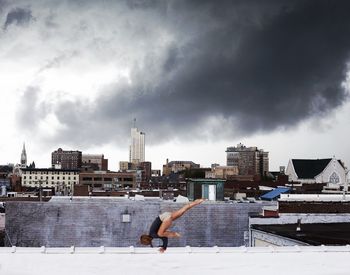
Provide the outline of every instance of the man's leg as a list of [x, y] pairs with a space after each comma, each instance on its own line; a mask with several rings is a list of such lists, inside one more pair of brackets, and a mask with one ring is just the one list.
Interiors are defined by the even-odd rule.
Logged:
[[175, 220], [180, 217], [187, 211], [193, 207], [205, 201], [205, 199], [198, 199], [184, 206], [180, 209], [171, 213], [171, 216], [172, 220]]

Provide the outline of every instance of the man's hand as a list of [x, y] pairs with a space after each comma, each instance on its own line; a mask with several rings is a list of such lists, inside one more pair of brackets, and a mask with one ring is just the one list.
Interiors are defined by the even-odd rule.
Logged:
[[164, 247], [160, 247], [159, 250], [160, 253], [164, 253], [166, 249]]

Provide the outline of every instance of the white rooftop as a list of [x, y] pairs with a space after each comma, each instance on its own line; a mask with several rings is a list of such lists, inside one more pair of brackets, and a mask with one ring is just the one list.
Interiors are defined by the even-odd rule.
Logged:
[[132, 247], [120, 248], [107, 248], [103, 247], [85, 248], [80, 247], [56, 248], [20, 248], [12, 247], [0, 248], [0, 274], [13, 275], [23, 274], [28, 275], [46, 274], [59, 275], [82, 274], [86, 275], [99, 274], [113, 275], [118, 274], [202, 274], [254, 274], [265, 275], [281, 274], [292, 275], [316, 274], [320, 275], [327, 274], [348, 275], [350, 268], [350, 246], [332, 246], [328, 247], [322, 246], [316, 247], [312, 246], [304, 247], [295, 246], [291, 247], [245, 247], [223, 248], [215, 247], [209, 248], [171, 247], [163, 254], [158, 253], [156, 248], [136, 248]]
[[350, 201], [350, 194], [342, 195], [344, 194], [281, 194], [280, 197], [279, 201], [319, 201], [328, 202], [332, 201], [336, 202], [343, 201]]

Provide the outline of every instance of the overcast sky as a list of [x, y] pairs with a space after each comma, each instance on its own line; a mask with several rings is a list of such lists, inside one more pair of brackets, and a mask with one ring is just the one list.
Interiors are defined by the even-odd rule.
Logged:
[[60, 147], [66, 150], [80, 150], [84, 153], [102, 153], [110, 160], [109, 169], [117, 170], [119, 160], [127, 160], [131, 123], [136, 117], [138, 128], [146, 133], [146, 159], [159, 169], [166, 160], [192, 160], [205, 167], [213, 163], [226, 164], [225, 148], [241, 142], [247, 146], [256, 146], [270, 153], [270, 168], [275, 171], [281, 165], [286, 166], [290, 158], [329, 158], [334, 155], [350, 166], [349, 124], [350, 112], [349, 93], [350, 1], [230, 1], [134, 0], [116, 1], [76, 0], [50, 1], [0, 0], [0, 83], [1, 121], [0, 164], [19, 163], [22, 143], [26, 142], [28, 161], [35, 161], [38, 167], [50, 167], [51, 152]]

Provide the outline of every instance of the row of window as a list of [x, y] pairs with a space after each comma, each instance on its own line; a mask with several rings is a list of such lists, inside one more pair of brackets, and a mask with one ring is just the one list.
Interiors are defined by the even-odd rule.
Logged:
[[[23, 176], [24, 181], [26, 178], [27, 180], [27, 177], [28, 176]], [[55, 178], [58, 180], [60, 180], [60, 177], [58, 176]], [[41, 181], [42, 180], [44, 179], [43, 176], [40, 176]], [[62, 180], [65, 180], [66, 179], [64, 175], [62, 178]], [[35, 176], [34, 179], [37, 180], [38, 178], [38, 176]], [[46, 180], [50, 179], [49, 178], [49, 176], [46, 176]], [[68, 180], [72, 180], [71, 179], [70, 175], [68, 178], [67, 176]], [[30, 179], [32, 179], [32, 176], [29, 176], [28, 178]], [[76, 180], [76, 176], [75, 177], [74, 175], [73, 180]], [[51, 179], [54, 180], [54, 176], [52, 176]]]
[[133, 177], [129, 178], [103, 178], [103, 179], [100, 177], [93, 177], [95, 178], [89, 177], [84, 177], [83, 176], [82, 181], [111, 181], [115, 180], [122, 181], [133, 181]]
[[[46, 182], [43, 182], [41, 185], [42, 186], [56, 185], [60, 185], [63, 183], [61, 182], [56, 182], [56, 183], [54, 182], [50, 183], [50, 184]], [[31, 185], [40, 186], [40, 184], [41, 183], [29, 181], [28, 182], [24, 182], [23, 185]], [[77, 182], [75, 181], [73, 182], [69, 182], [66, 184], [64, 185], [70, 186], [71, 184], [71, 183], [75, 185]]]
[[82, 180], [85, 181], [93, 181], [91, 180], [96, 181], [113, 181], [113, 178], [104, 178], [98, 177], [94, 178], [90, 177], [83, 177]]
[[77, 172], [70, 172], [54, 171], [24, 171], [24, 174], [37, 174], [41, 175], [56, 174], [61, 175], [59, 174], [68, 175], [72, 175], [70, 174], [76, 175], [79, 173]]

